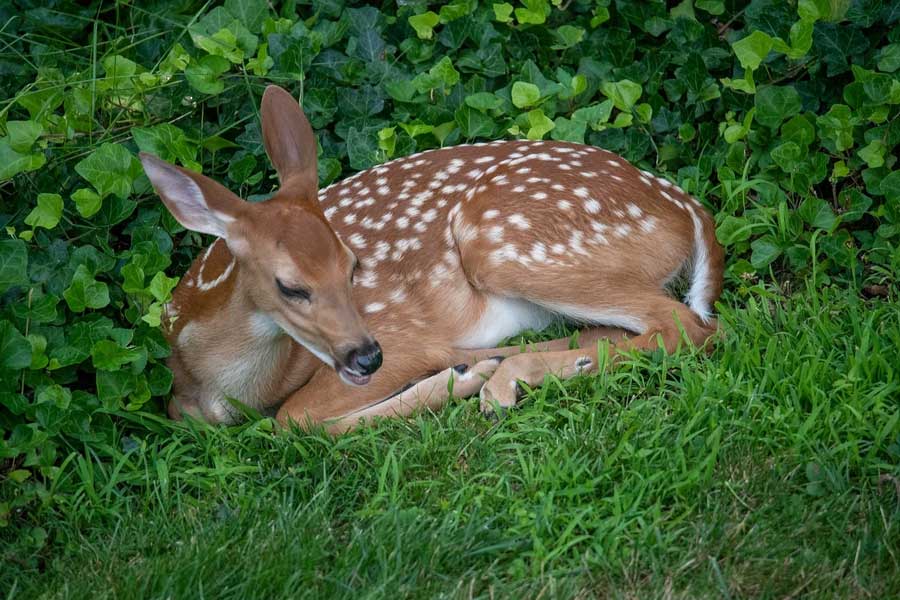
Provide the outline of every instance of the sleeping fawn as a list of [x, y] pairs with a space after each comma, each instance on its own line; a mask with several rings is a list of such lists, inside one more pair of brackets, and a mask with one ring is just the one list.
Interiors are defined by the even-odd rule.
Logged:
[[[214, 422], [233, 422], [239, 416], [228, 397], [262, 411], [275, 411], [280, 422], [319, 423], [338, 433], [373, 417], [407, 415], [421, 407], [438, 408], [450, 398], [480, 394], [483, 411], [514, 406], [520, 381], [535, 386], [549, 373], [563, 378], [599, 370], [598, 339], [610, 339], [613, 360], [624, 350], [675, 349], [683, 332], [693, 344], [702, 345], [717, 327], [710, 312], [722, 289], [723, 257], [711, 217], [696, 200], [665, 179], [640, 171], [610, 152], [576, 143], [541, 141], [500, 141], [432, 150], [393, 160], [318, 191], [316, 138], [297, 101], [284, 89], [269, 85], [260, 105], [264, 145], [281, 181], [279, 191], [267, 202], [249, 204], [211, 179], [141, 153], [141, 159], [150, 181], [175, 218], [186, 228], [218, 237], [195, 261], [174, 292], [165, 323], [175, 381], [168, 413], [175, 419], [185, 413]], [[520, 348], [494, 346], [526, 329], [542, 329], [556, 318], [585, 325], [577, 349], [569, 349], [568, 338], [535, 345], [523, 353]], [[684, 304], [666, 293], [666, 284], [681, 273], [689, 282]]]

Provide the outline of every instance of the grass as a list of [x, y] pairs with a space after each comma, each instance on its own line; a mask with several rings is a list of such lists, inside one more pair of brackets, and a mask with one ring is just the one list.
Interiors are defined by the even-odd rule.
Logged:
[[896, 597], [900, 592], [900, 424], [900, 382], [895, 355], [900, 343], [900, 304], [860, 298], [853, 290], [829, 288], [782, 297], [759, 287], [736, 309], [725, 308], [722, 317], [728, 335], [710, 358], [691, 352], [637, 356], [609, 375], [547, 384], [533, 391], [520, 409], [497, 423], [482, 419], [474, 399], [459, 401], [438, 414], [391, 422], [333, 439], [321, 433], [273, 433], [270, 420], [229, 428], [173, 424], [149, 413], [122, 415], [107, 443], [73, 448], [52, 480], [4, 486], [0, 500], [12, 500], [26, 486], [43, 486], [43, 505], [12, 515], [11, 525], [0, 530], [0, 587], [9, 597], [80, 598], [464, 597], [781, 598], [812, 597]]

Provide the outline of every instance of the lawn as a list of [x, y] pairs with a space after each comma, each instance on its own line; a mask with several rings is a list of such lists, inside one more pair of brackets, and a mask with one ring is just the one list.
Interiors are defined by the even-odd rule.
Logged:
[[172, 423], [150, 414], [121, 414], [109, 443], [73, 448], [33, 514], [16, 515], [16, 527], [4, 529], [1, 584], [10, 597], [207, 597], [211, 598], [332, 597], [770, 597], [893, 597], [900, 593], [900, 404], [896, 348], [900, 347], [900, 304], [861, 297], [859, 290], [833, 287], [784, 294], [776, 287], [759, 285], [728, 297], [721, 310], [725, 336], [710, 357], [691, 351], [637, 355], [611, 373], [562, 383], [551, 378], [529, 394], [520, 408], [496, 423], [481, 417], [476, 399], [460, 400], [438, 414], [425, 413], [409, 421], [387, 421], [339, 438], [296, 431], [276, 433], [269, 419], [230, 428]]

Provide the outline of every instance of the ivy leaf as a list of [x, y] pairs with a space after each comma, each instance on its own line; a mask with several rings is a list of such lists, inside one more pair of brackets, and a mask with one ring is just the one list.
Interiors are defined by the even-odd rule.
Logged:
[[98, 370], [96, 374], [96, 380], [97, 396], [107, 410], [114, 410], [119, 408], [121, 401], [136, 390], [136, 378], [129, 370], [118, 370], [112, 371]]
[[849, 64], [853, 58], [861, 55], [869, 49], [869, 43], [861, 31], [854, 27], [848, 27], [835, 23], [820, 23], [816, 26], [813, 36], [813, 40], [817, 51], [827, 66], [827, 73], [829, 77], [843, 73], [850, 69]]
[[28, 256], [26, 246], [22, 240], [14, 239], [0, 240], [0, 294], [4, 293], [8, 288], [15, 286], [26, 285], [29, 281], [27, 273], [28, 261]]
[[530, 128], [527, 134], [528, 139], [535, 140], [541, 139], [556, 126], [554, 121], [547, 117], [541, 109], [535, 109], [526, 114]]
[[557, 117], [554, 121], [554, 127], [551, 132], [551, 136], [554, 140], [567, 141], [579, 143], [584, 143], [584, 138], [587, 126], [585, 122], [574, 119], [569, 119], [565, 117]]
[[829, 204], [820, 198], [809, 196], [803, 202], [798, 210], [800, 217], [811, 226], [828, 231], [831, 231], [838, 221], [838, 218]]
[[91, 350], [92, 364], [97, 369], [111, 371], [118, 370], [124, 365], [135, 361], [141, 358], [142, 353], [135, 349], [124, 348], [114, 341], [110, 340], [99, 340], [92, 346]]
[[878, 168], [885, 164], [884, 158], [886, 150], [884, 143], [879, 139], [873, 139], [869, 144], [859, 150], [857, 153], [866, 163], [869, 168]]
[[772, 37], [762, 31], [756, 30], [747, 36], [732, 44], [732, 48], [740, 63], [744, 69], [756, 70], [772, 49], [774, 44]]
[[148, 128], [133, 127], [131, 132], [136, 144], [141, 151], [153, 154], [164, 160], [171, 162], [179, 161], [184, 165], [195, 170], [200, 170], [200, 165], [195, 162], [197, 150], [196, 145], [189, 142], [183, 130], [169, 123], [164, 123]]
[[79, 313], [83, 312], [88, 308], [99, 309], [108, 305], [110, 300], [107, 284], [96, 281], [89, 271], [86, 265], [82, 264], [75, 270], [70, 286], [62, 293], [71, 311]]
[[782, 252], [782, 248], [771, 235], [766, 235], [751, 242], [751, 247], [752, 251], [751, 258], [751, 264], [758, 270], [765, 268], [779, 256]]
[[558, 42], [550, 48], [557, 50], [564, 50], [572, 47], [579, 43], [583, 40], [585, 32], [583, 28], [570, 25], [563, 25], [554, 32]]
[[7, 180], [20, 173], [33, 171], [39, 169], [46, 163], [46, 159], [43, 153], [26, 154], [20, 153], [13, 149], [7, 137], [0, 140], [0, 182]]
[[491, 136], [494, 132], [496, 128], [495, 124], [492, 118], [478, 110], [466, 105], [462, 105], [455, 113], [455, 119], [460, 128], [462, 136], [466, 138], [487, 137]]
[[886, 200], [892, 203], [900, 203], [900, 171], [893, 171], [882, 179], [880, 186], [880, 192], [885, 196]]
[[29, 368], [31, 364], [32, 350], [30, 342], [9, 322], [4, 320], [0, 322], [0, 367], [12, 370], [20, 370]]
[[53, 229], [59, 222], [61, 218], [63, 206], [63, 202], [62, 198], [59, 194], [39, 193], [37, 200], [37, 204], [25, 218], [25, 223], [33, 228], [41, 227], [48, 229]]
[[148, 289], [153, 297], [160, 302], [168, 302], [171, 298], [171, 294], [178, 282], [180, 278], [166, 276], [161, 270], [154, 275], [149, 285]]
[[602, 93], [610, 99], [615, 107], [624, 112], [630, 112], [641, 95], [643, 90], [641, 85], [628, 79], [624, 79], [616, 82], [606, 82], [602, 83], [600, 88]]
[[774, 162], [786, 173], [792, 173], [797, 171], [799, 167], [799, 163], [803, 156], [800, 146], [796, 143], [792, 141], [787, 141], [774, 148], [771, 152], [771, 156]]
[[495, 20], [504, 23], [509, 23], [512, 19], [512, 15], [514, 7], [508, 3], [494, 3], [492, 6]]
[[487, 92], [479, 92], [465, 97], [465, 104], [482, 112], [498, 108], [502, 104], [502, 100], [494, 94]]
[[545, 22], [547, 17], [551, 11], [548, 0], [522, 0], [523, 8], [516, 8], [514, 12], [519, 23], [526, 24], [541, 24]]
[[87, 157], [75, 165], [76, 172], [93, 185], [102, 198], [110, 194], [126, 200], [131, 193], [134, 180], [143, 172], [139, 161], [122, 144], [110, 143], [104, 143]]
[[246, 28], [253, 32], [260, 32], [262, 28], [262, 24], [268, 13], [268, 6], [266, 0], [226, 0], [224, 5], [226, 10], [236, 19], [242, 23]]
[[593, 129], [598, 130], [603, 124], [607, 123], [611, 115], [613, 107], [613, 101], [608, 99], [602, 102], [578, 109], [573, 113], [572, 118], [576, 121], [584, 122]]
[[206, 55], [197, 62], [191, 63], [185, 70], [185, 76], [190, 85], [198, 91], [205, 94], [214, 95], [220, 94], [224, 89], [224, 82], [218, 78], [230, 69], [230, 64], [228, 60], [220, 56]]
[[879, 52], [877, 66], [880, 71], [892, 73], [899, 69], [900, 69], [900, 43], [892, 43], [882, 48]]
[[526, 108], [534, 105], [540, 100], [540, 91], [537, 85], [525, 82], [517, 81], [512, 85], [511, 96], [513, 104], [518, 108]]
[[756, 116], [756, 121], [763, 125], [774, 129], [779, 126], [781, 122], [799, 113], [802, 106], [799, 93], [791, 86], [767, 86], [760, 89], [755, 96]]
[[431, 10], [427, 12], [409, 17], [408, 22], [413, 28], [420, 39], [432, 39], [434, 27], [439, 23], [439, 16]]
[[836, 104], [829, 109], [827, 113], [818, 117], [816, 122], [819, 129], [819, 134], [823, 141], [832, 143], [836, 151], [843, 151], [853, 147], [853, 129], [855, 124], [855, 120], [849, 107], [841, 104]]
[[8, 141], [11, 148], [18, 153], [28, 153], [35, 142], [39, 138], [43, 131], [41, 124], [34, 121], [8, 121], [6, 125], [8, 133]]
[[95, 192], [88, 188], [81, 188], [72, 193], [72, 199], [76, 205], [76, 209], [81, 216], [85, 218], [89, 218], [98, 212], [102, 204], [102, 198]]

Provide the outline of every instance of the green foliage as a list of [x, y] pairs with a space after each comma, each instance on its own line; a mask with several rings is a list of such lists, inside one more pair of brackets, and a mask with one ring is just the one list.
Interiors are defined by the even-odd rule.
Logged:
[[[175, 223], [154, 195], [135, 155], [141, 149], [224, 181], [245, 197], [259, 199], [277, 184], [261, 145], [257, 103], [266, 84], [277, 82], [299, 96], [318, 136], [321, 183], [414, 151], [484, 139], [523, 137], [578, 141], [608, 148], [643, 168], [665, 173], [712, 208], [729, 257], [728, 284], [738, 301], [762, 278], [812, 278], [815, 285], [876, 280], [900, 269], [900, 172], [897, 159], [900, 136], [900, 9], [897, 2], [755, 1], [746, 6], [715, 0], [677, 3], [531, 0], [496, 4], [459, 0], [439, 7], [419, 1], [373, 5], [330, 0], [276, 2], [229, 0], [220, 6], [154, 0], [150, 4], [15, 0], [0, 5], [6, 46], [0, 51], [0, 216], [4, 229], [0, 253], [0, 458], [10, 459], [10, 481], [22, 477], [49, 487], [69, 449], [114, 444], [117, 425], [135, 413], [158, 413], [173, 378], [164, 365], [169, 350], [158, 328], [163, 304], [204, 240]], [[39, 486], [15, 499], [23, 507], [41, 500]]]

